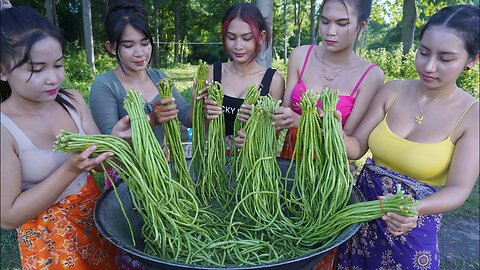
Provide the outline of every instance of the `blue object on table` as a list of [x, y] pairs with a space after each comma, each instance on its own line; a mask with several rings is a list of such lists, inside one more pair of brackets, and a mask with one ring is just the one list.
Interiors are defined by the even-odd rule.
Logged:
[[187, 141], [191, 142], [192, 140], [192, 128], [187, 128]]

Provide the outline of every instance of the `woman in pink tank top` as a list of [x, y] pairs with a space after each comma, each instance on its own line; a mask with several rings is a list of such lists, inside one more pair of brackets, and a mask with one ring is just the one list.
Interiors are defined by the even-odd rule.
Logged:
[[[342, 114], [342, 123], [348, 135], [353, 132], [366, 113], [368, 105], [377, 91], [383, 84], [384, 77], [382, 70], [354, 53], [353, 48], [355, 40], [366, 28], [371, 8], [371, 1], [332, 1], [326, 0], [323, 5], [320, 25], [320, 29], [323, 45], [300, 46], [292, 51], [289, 59], [287, 84], [283, 102], [283, 107], [278, 109], [273, 117], [274, 124], [278, 130], [289, 128], [280, 157], [291, 158], [295, 147], [297, 126], [301, 111], [297, 105], [303, 92], [311, 89], [316, 92], [320, 92], [326, 87], [339, 91], [340, 99], [336, 107]], [[337, 254], [336, 249], [329, 253], [317, 264], [316, 269], [333, 269]], [[317, 106], [321, 107], [320, 101]]]
[[383, 84], [383, 73], [380, 68], [355, 54], [353, 47], [356, 39], [366, 28], [371, 8], [371, 1], [367, 4], [362, 1], [324, 1], [320, 24], [321, 37], [323, 41], [321, 45], [306, 45], [295, 48], [290, 55], [288, 67], [288, 77], [286, 89], [283, 101], [283, 107], [277, 110], [273, 120], [275, 125], [278, 130], [289, 128], [281, 155], [284, 158], [291, 158], [295, 144], [296, 130], [301, 111], [297, 104], [303, 92], [309, 89], [319, 93], [326, 87], [339, 91], [340, 99], [336, 107], [342, 114], [342, 123], [347, 134], [351, 134], [355, 129], [367, 111], [368, 105], [377, 91]]

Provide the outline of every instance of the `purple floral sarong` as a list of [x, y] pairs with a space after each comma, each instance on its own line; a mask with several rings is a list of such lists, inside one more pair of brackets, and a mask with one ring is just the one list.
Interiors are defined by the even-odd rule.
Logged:
[[[339, 255], [337, 269], [347, 269], [351, 270], [362, 269], [400, 269], [404, 270], [411, 269], [419, 270], [434, 269], [439, 269], [438, 233], [440, 228], [441, 215], [418, 216], [417, 227], [409, 232], [396, 237], [389, 233], [385, 222], [381, 218], [363, 224], [359, 230], [351, 239], [340, 246], [338, 251]], [[372, 160], [368, 158], [358, 178], [356, 185], [365, 197], [366, 201], [376, 200], [378, 196], [395, 193], [397, 183], [401, 184], [401, 189], [418, 200], [422, 199], [436, 192], [438, 188], [431, 186], [383, 167], [376, 166]]]

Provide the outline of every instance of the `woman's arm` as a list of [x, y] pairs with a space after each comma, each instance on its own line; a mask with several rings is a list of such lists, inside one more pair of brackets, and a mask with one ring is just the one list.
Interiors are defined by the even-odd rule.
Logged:
[[302, 46], [294, 49], [291, 53], [289, 58], [288, 67], [288, 73], [286, 86], [285, 91], [283, 96], [282, 107], [278, 108], [272, 118], [273, 123], [277, 131], [298, 126], [300, 115], [296, 114], [291, 108], [291, 95], [294, 88], [297, 84], [299, 80], [299, 73], [301, 68], [309, 46]]
[[114, 94], [114, 89], [112, 89], [113, 85], [105, 83], [106, 81], [97, 77], [93, 83], [90, 90], [89, 101], [92, 116], [98, 128], [102, 134], [111, 134], [114, 126], [119, 121], [120, 117], [118, 113], [118, 102]]
[[73, 180], [82, 172], [91, 170], [103, 161], [107, 157], [104, 155], [92, 159], [88, 158], [94, 151], [96, 147], [90, 147], [81, 153], [72, 155], [58, 168], [50, 175], [39, 183], [27, 190], [22, 192], [21, 187], [21, 165], [18, 156], [15, 141], [7, 130], [2, 125], [1, 130], [1, 155], [2, 165], [0, 169], [1, 197], [1, 226], [3, 229], [10, 230], [16, 229], [29, 220], [36, 217], [55, 202]]
[[384, 73], [378, 66], [374, 66], [366, 76], [361, 84], [356, 97], [353, 109], [346, 122], [343, 128], [346, 135], [352, 135], [355, 130], [358, 126], [366, 114], [370, 104], [374, 98], [379, 89], [384, 85]]

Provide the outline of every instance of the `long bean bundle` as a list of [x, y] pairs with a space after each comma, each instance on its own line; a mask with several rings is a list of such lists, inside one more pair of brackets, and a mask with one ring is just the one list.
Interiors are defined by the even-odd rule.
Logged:
[[280, 101], [274, 100], [270, 95], [260, 97], [251, 116], [247, 122], [245, 128], [245, 145], [239, 152], [238, 157], [235, 161], [237, 170], [236, 175], [236, 183], [235, 194], [237, 209], [237, 213], [250, 220], [252, 225], [258, 228], [267, 227], [275, 221], [277, 216], [281, 214], [280, 196], [281, 172], [276, 159], [276, 138], [275, 129], [271, 122], [271, 117], [275, 109], [279, 107]]
[[[258, 100], [260, 98], [260, 94], [261, 90], [257, 88], [254, 84], [249, 84], [247, 87], [247, 93], [243, 103], [244, 104], [252, 105], [253, 109]], [[230, 169], [229, 185], [231, 186], [233, 185], [232, 181], [235, 177], [235, 173], [238, 168], [239, 164], [235, 159], [238, 153], [238, 149], [234, 143], [232, 143], [231, 150], [231, 155], [233, 158], [233, 164]], [[245, 127], [245, 122], [239, 120], [237, 112], [237, 116], [234, 121], [233, 136], [237, 136], [238, 132]]]
[[[226, 153], [225, 136], [226, 136], [224, 115], [222, 112], [219, 117], [211, 120], [209, 124], [208, 135], [206, 165], [206, 170], [202, 178], [198, 180], [198, 186], [200, 195], [204, 202], [208, 202], [214, 199], [221, 204], [228, 200], [228, 191], [226, 185], [226, 174], [225, 169], [227, 161], [226, 158]], [[223, 93], [221, 85], [217, 82], [208, 85], [208, 98], [216, 102], [217, 106], [221, 106], [223, 99]]]
[[192, 245], [192, 238], [190, 234], [193, 228], [200, 229], [197, 224], [200, 210], [198, 201], [195, 194], [178, 182], [172, 179], [167, 160], [149, 124], [143, 109], [144, 101], [137, 91], [129, 90], [124, 105], [131, 119], [132, 137], [132, 144], [137, 159], [141, 167], [145, 168], [146, 172], [144, 179], [154, 195], [154, 199], [143, 201], [143, 208], [139, 208], [139, 212], [145, 212], [145, 224], [142, 230], [144, 238], [146, 251], [150, 253], [164, 258], [177, 259]]
[[340, 127], [337, 118], [335, 117], [336, 105], [338, 101], [338, 91], [334, 91], [327, 88], [321, 94], [322, 105], [324, 113], [322, 124], [324, 135], [323, 152], [324, 160], [323, 165], [321, 190], [323, 204], [320, 205], [320, 210], [322, 214], [321, 220], [328, 220], [331, 215], [346, 206], [351, 195], [354, 182], [353, 177], [349, 169], [349, 164], [344, 143], [340, 131]]
[[[253, 84], [249, 84], [247, 87], [247, 92], [243, 104], [250, 105], [255, 105], [257, 102], [260, 96], [260, 90]], [[234, 132], [233, 134], [235, 137], [240, 129], [244, 128], [245, 124], [245, 122], [240, 121], [237, 116], [234, 121]]]
[[[163, 124], [164, 127], [167, 146], [170, 151], [171, 155], [171, 165], [170, 165], [173, 178], [186, 187], [191, 193], [195, 192], [194, 184], [190, 175], [187, 167], [186, 160], [181, 140], [178, 117]], [[173, 97], [173, 80], [166, 78], [161, 80], [157, 84], [157, 88], [161, 97], [162, 98], [166, 98]]]
[[321, 120], [316, 108], [319, 97], [319, 95], [310, 90], [302, 95], [298, 106], [301, 108], [302, 112], [298, 127], [297, 139], [294, 150], [294, 160], [293, 158], [290, 165], [289, 172], [294, 162], [296, 163], [295, 172], [295, 176], [290, 193], [290, 200], [286, 202], [292, 212], [296, 213], [294, 217], [298, 217], [297, 223], [309, 223], [320, 218], [322, 214], [318, 207], [323, 203], [323, 195], [320, 191], [321, 172], [323, 164], [323, 155], [322, 151], [323, 143], [323, 136], [321, 128]]
[[206, 86], [206, 82], [208, 73], [208, 67], [206, 63], [201, 60], [196, 72], [196, 88], [195, 95], [192, 97], [194, 100], [192, 116], [192, 158], [190, 164], [191, 169], [192, 167], [193, 176], [197, 179], [201, 178], [205, 169], [205, 124], [203, 107], [204, 105], [204, 99], [197, 99], [199, 91], [203, 90]]
[[420, 203], [415, 201], [411, 195], [405, 195], [399, 183], [396, 188], [397, 190], [396, 194], [381, 200], [377, 200], [357, 203], [348, 205], [342, 208], [338, 211], [334, 213], [327, 219], [325, 221], [320, 228], [314, 230], [310, 228], [305, 228], [304, 234], [306, 237], [302, 239], [302, 243], [314, 246], [321, 242], [324, 246], [329, 244], [347, 227], [353, 224], [372, 220], [380, 218], [388, 212], [394, 212], [407, 216], [411, 216], [419, 214], [414, 207]]

